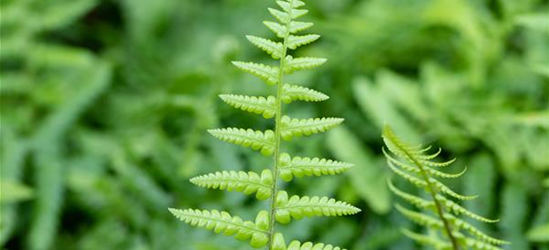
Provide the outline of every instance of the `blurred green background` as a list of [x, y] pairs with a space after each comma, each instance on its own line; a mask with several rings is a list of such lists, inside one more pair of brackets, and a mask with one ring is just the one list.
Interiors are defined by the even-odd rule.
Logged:
[[[274, 90], [230, 65], [230, 60], [252, 60], [270, 63], [267, 56], [245, 41], [245, 34], [273, 37], [260, 21], [272, 19], [265, 8], [276, 5], [272, 0], [2, 0], [0, 9], [1, 45], [1, 193], [0, 248], [8, 250], [93, 250], [104, 249], [131, 250], [246, 250], [248, 245], [179, 222], [168, 212], [166, 207], [224, 209], [249, 220], [266, 205], [244, 195], [198, 188], [187, 182], [190, 177], [218, 170], [257, 170], [270, 167], [270, 158], [214, 139], [205, 130], [225, 126], [264, 129], [273, 126], [265, 119], [227, 107], [216, 96], [221, 93], [260, 95]], [[468, 174], [448, 185], [466, 194], [479, 194], [481, 198], [465, 206], [487, 217], [500, 217], [501, 223], [478, 227], [513, 243], [507, 250], [549, 249], [549, 4], [548, 0], [308, 0], [309, 15], [304, 19], [315, 22], [312, 32], [323, 35], [320, 41], [297, 52], [330, 59], [321, 69], [298, 74], [291, 81], [326, 92], [333, 98], [321, 104], [302, 103], [290, 106], [287, 110], [294, 117], [340, 116], [346, 118], [346, 124], [326, 134], [297, 139], [284, 145], [295, 155], [331, 157], [357, 164], [349, 173], [336, 177], [302, 178], [285, 187], [293, 194], [333, 196], [359, 206], [364, 212], [352, 217], [306, 219], [279, 228], [294, 239], [326, 242], [357, 250], [396, 250], [423, 249], [402, 236], [398, 227], [414, 227], [391, 208], [394, 201], [386, 187], [385, 178], [391, 175], [382, 158], [380, 128], [387, 122], [400, 136], [412, 142], [431, 144], [445, 149], [443, 158], [459, 157], [455, 169], [468, 165]]]

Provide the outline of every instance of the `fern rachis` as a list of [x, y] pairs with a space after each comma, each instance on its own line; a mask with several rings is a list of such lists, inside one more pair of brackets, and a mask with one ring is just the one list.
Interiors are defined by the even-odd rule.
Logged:
[[251, 129], [232, 128], [214, 129], [209, 131], [213, 136], [223, 141], [251, 148], [267, 156], [273, 155], [274, 166], [272, 170], [266, 169], [260, 174], [252, 172], [221, 171], [192, 178], [191, 182], [198, 186], [207, 188], [241, 192], [248, 195], [255, 194], [258, 200], [270, 199], [270, 211], [259, 211], [255, 221], [246, 221], [227, 212], [188, 209], [184, 210], [170, 209], [171, 213], [179, 219], [193, 226], [202, 227], [215, 232], [234, 236], [239, 240], [249, 240], [250, 245], [255, 248], [267, 247], [268, 250], [340, 250], [340, 248], [320, 243], [316, 244], [309, 242], [304, 243], [293, 241], [287, 245], [282, 234], [275, 231], [277, 223], [286, 224], [293, 219], [316, 216], [339, 216], [357, 214], [360, 209], [341, 201], [325, 197], [289, 196], [286, 191], [279, 190], [278, 183], [279, 179], [287, 182], [292, 181], [294, 177], [330, 175], [342, 173], [350, 168], [352, 164], [317, 158], [299, 157], [292, 157], [287, 153], [281, 151], [282, 141], [302, 136], [308, 136], [326, 131], [344, 122], [339, 118], [322, 118], [300, 119], [291, 118], [283, 114], [283, 105], [296, 101], [317, 102], [327, 100], [329, 96], [314, 90], [285, 82], [285, 76], [299, 70], [311, 69], [322, 65], [327, 59], [311, 57], [301, 57], [295, 58], [289, 55], [289, 51], [316, 41], [320, 36], [316, 35], [301, 35], [295, 34], [310, 27], [314, 24], [295, 20], [309, 12], [299, 8], [305, 5], [302, 1], [296, 0], [276, 1], [282, 10], [268, 9], [278, 22], [267, 21], [263, 23], [283, 41], [279, 42], [255, 36], [246, 36], [251, 43], [268, 54], [274, 59], [279, 60], [277, 67], [251, 62], [232, 62], [236, 67], [263, 80], [266, 84], [276, 86], [276, 96], [256, 97], [241, 95], [220, 95], [221, 99], [229, 105], [241, 110], [261, 115], [267, 119], [274, 118], [274, 130], [258, 131]]
[[[464, 208], [445, 196], [464, 201], [473, 199], [477, 196], [460, 195], [435, 178], [457, 178], [463, 175], [467, 169], [454, 174], [449, 174], [434, 168], [443, 168], [453, 163], [455, 159], [445, 162], [438, 162], [430, 161], [440, 155], [441, 149], [430, 155], [425, 155], [432, 147], [423, 148], [409, 145], [399, 139], [389, 126], [385, 126], [383, 133], [384, 140], [389, 152], [383, 148], [389, 167], [399, 176], [427, 192], [431, 199], [427, 200], [398, 189], [389, 179], [388, 184], [390, 190], [398, 196], [421, 210], [432, 211], [436, 217], [419, 212], [412, 211], [400, 205], [395, 206], [402, 214], [417, 224], [442, 233], [447, 239], [441, 239], [436, 234], [424, 235], [406, 230], [402, 232], [407, 236], [420, 243], [432, 246], [436, 249], [453, 250], [467, 249], [484, 250], [500, 250], [499, 246], [510, 243], [488, 236], [470, 224], [458, 218], [457, 215], [464, 215], [481, 222], [494, 223], [498, 221], [485, 218]], [[463, 234], [461, 230], [465, 231], [468, 235]]]

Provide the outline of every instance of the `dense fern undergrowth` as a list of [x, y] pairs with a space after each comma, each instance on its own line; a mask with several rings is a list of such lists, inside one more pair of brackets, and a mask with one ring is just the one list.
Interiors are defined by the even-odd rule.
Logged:
[[[0, 203], [0, 248], [38, 250], [154, 249], [173, 250], [249, 250], [249, 241], [239, 241], [181, 223], [166, 211], [166, 207], [226, 211], [254, 224], [258, 212], [270, 209], [271, 190], [260, 185], [256, 190], [243, 190], [238, 186], [225, 186], [236, 192], [219, 192], [196, 187], [189, 179], [203, 187], [210, 172], [236, 178], [243, 172], [249, 177], [269, 182], [262, 171], [273, 167], [273, 158], [259, 156], [256, 152], [214, 139], [206, 130], [233, 127], [273, 130], [273, 110], [249, 109], [245, 113], [228, 105], [247, 99], [239, 95], [272, 96], [276, 87], [261, 85], [258, 79], [235, 68], [230, 62], [244, 59], [275, 66], [266, 59], [264, 52], [251, 47], [244, 34], [278, 40], [259, 20], [275, 21], [265, 9], [276, 6], [275, 1], [225, 0], [214, 1], [72, 0], [2, 1], [0, 20]], [[307, 0], [309, 14], [298, 21], [316, 23], [306, 31], [323, 35], [313, 46], [304, 46], [292, 52], [293, 58], [319, 55], [330, 59], [317, 70], [297, 71], [286, 79], [293, 85], [283, 90], [298, 93], [304, 88], [318, 90], [312, 99], [292, 99], [283, 114], [291, 118], [344, 117], [346, 122], [321, 135], [284, 141], [279, 171], [279, 189], [287, 192], [289, 204], [293, 195], [341, 199], [364, 211], [353, 216], [306, 218], [286, 224], [277, 222], [276, 231], [283, 234], [288, 248], [292, 240], [327, 243], [355, 250], [433, 249], [402, 235], [402, 229], [448, 241], [443, 231], [430, 230], [407, 219], [394, 207], [397, 203], [404, 208], [436, 217], [429, 209], [419, 209], [391, 192], [387, 179], [397, 189], [427, 200], [430, 195], [392, 172], [383, 153], [380, 136], [386, 123], [405, 141], [436, 145], [444, 149], [439, 156], [442, 162], [457, 156], [457, 161], [444, 169], [446, 173], [460, 173], [466, 165], [468, 171], [459, 178], [443, 180], [445, 185], [458, 194], [478, 195], [478, 199], [454, 202], [476, 214], [501, 220], [496, 223], [485, 223], [463, 214], [458, 217], [487, 235], [513, 243], [496, 247], [515, 250], [549, 250], [549, 71], [548, 1], [544, 0], [496, 0], [492, 1], [440, 0], [402, 2], [398, 0], [350, 0], [333, 1]], [[330, 176], [316, 177], [316, 171], [292, 169], [295, 164], [321, 164], [331, 165]], [[256, 102], [268, 105], [274, 99], [266, 97]], [[479, 240], [464, 229], [461, 234]]]

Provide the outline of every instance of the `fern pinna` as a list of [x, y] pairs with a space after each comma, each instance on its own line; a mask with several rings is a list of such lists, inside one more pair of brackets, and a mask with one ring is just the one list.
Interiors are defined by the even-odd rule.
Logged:
[[411, 194], [399, 189], [389, 180], [388, 184], [391, 191], [404, 200], [421, 210], [427, 210], [432, 212], [435, 216], [411, 210], [397, 204], [396, 209], [413, 222], [439, 233], [432, 233], [425, 235], [404, 229], [404, 234], [421, 244], [429, 245], [439, 250], [456, 250], [465, 249], [488, 250], [500, 250], [499, 245], [509, 244], [508, 242], [491, 237], [482, 232], [474, 226], [458, 217], [460, 215], [464, 215], [476, 220], [487, 223], [495, 223], [499, 221], [486, 218], [466, 209], [451, 199], [465, 201], [475, 199], [477, 196], [466, 196], [457, 193], [442, 183], [436, 178], [458, 178], [466, 172], [466, 168], [459, 173], [451, 174], [440, 171], [439, 169], [451, 165], [456, 159], [444, 162], [431, 161], [441, 153], [441, 149], [431, 155], [427, 153], [432, 147], [412, 146], [399, 139], [389, 126], [384, 126], [383, 137], [385, 144], [390, 152], [383, 148], [389, 168], [397, 175], [416, 186], [425, 190], [431, 196], [429, 200]]
[[309, 197], [289, 196], [286, 191], [279, 190], [278, 179], [288, 182], [295, 177], [330, 175], [338, 174], [350, 168], [351, 164], [318, 158], [292, 157], [287, 153], [281, 152], [281, 140], [289, 140], [294, 137], [305, 136], [323, 132], [340, 124], [344, 119], [336, 118], [294, 119], [284, 115], [282, 111], [283, 105], [296, 101], [317, 102], [327, 100], [329, 96], [311, 89], [286, 83], [284, 79], [285, 75], [291, 74], [295, 71], [309, 69], [322, 65], [327, 59], [310, 57], [291, 57], [289, 51], [316, 41], [320, 35], [298, 35], [297, 33], [311, 27], [313, 23], [296, 20], [309, 12], [300, 8], [305, 4], [298, 0], [276, 1], [282, 10], [268, 8], [270, 12], [279, 22], [266, 21], [263, 23], [283, 41], [279, 42], [254, 36], [246, 36], [250, 42], [279, 61], [278, 67], [249, 62], [232, 62], [236, 67], [259, 78], [269, 85], [276, 86], [276, 96], [258, 97], [239, 95], [219, 95], [222, 100], [235, 108], [262, 115], [266, 119], [275, 118], [274, 130], [258, 131], [250, 129], [232, 128], [216, 129], [208, 131], [215, 137], [221, 140], [256, 150], [267, 156], [274, 155], [274, 169], [265, 169], [261, 173], [228, 171], [213, 173], [193, 178], [191, 182], [202, 187], [253, 194], [260, 200], [270, 200], [270, 209], [260, 211], [253, 222], [244, 220], [227, 212], [211, 211], [189, 209], [185, 210], [169, 209], [177, 218], [194, 226], [201, 227], [228, 235], [234, 235], [237, 240], [249, 240], [250, 245], [255, 248], [265, 247], [270, 250], [338, 250], [341, 248], [323, 244], [303, 243], [294, 240], [288, 246], [282, 234], [275, 231], [276, 222], [287, 224], [293, 219], [316, 216], [338, 216], [359, 213], [359, 209], [346, 203], [325, 197]]

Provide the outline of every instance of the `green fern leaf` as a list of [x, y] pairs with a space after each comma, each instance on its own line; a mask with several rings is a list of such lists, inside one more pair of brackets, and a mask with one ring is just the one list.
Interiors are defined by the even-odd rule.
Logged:
[[[417, 167], [404, 163], [392, 157], [383, 149], [383, 152], [388, 160], [409, 172], [412, 172], [418, 174], [421, 172], [421, 169]], [[455, 174], [450, 174], [446, 173], [433, 169], [429, 167], [425, 167], [424, 170], [428, 172], [429, 172], [429, 174], [436, 177], [445, 178], [457, 178], [463, 175], [467, 170], [467, 168], [463, 168], [465, 169], [460, 172]]]
[[422, 188], [426, 188], [427, 186], [427, 182], [422, 180], [403, 171], [396, 167], [392, 162], [388, 161], [387, 160], [388, 165], [392, 171], [406, 180], [417, 186]]
[[310, 22], [292, 21], [290, 24], [290, 28], [289, 32], [291, 33], [295, 33], [311, 28], [314, 24], [311, 22]]
[[429, 201], [414, 195], [405, 192], [395, 187], [392, 182], [388, 179], [388, 185], [390, 190], [398, 196], [420, 209], [430, 209], [435, 207], [435, 203], [433, 201]]
[[232, 106], [239, 109], [253, 113], [260, 114], [267, 118], [271, 118], [275, 116], [276, 112], [276, 98], [272, 96], [266, 97], [260, 97], [240, 95], [233, 95], [230, 94], [226, 95], [220, 95], [220, 97], [223, 101]]
[[271, 41], [271, 40], [254, 36], [248, 35], [247, 38], [251, 43], [269, 54], [274, 58], [272, 59], [280, 59], [282, 56], [283, 51], [283, 47], [282, 43], [278, 42]]
[[305, 158], [297, 157], [291, 158], [289, 154], [284, 153], [281, 154], [279, 171], [280, 176], [283, 180], [288, 182], [292, 180], [294, 176], [297, 177], [310, 176], [333, 175], [341, 173], [351, 168], [353, 164], [324, 159], [316, 158], [312, 158], [303, 157]]
[[292, 119], [287, 116], [283, 116], [281, 122], [281, 135], [283, 139], [288, 140], [292, 139], [294, 137], [304, 136], [303, 135], [307, 136], [318, 133], [323, 132], [335, 127], [343, 122], [345, 120], [342, 118], [321, 118], [299, 119]]
[[311, 35], [295, 36], [291, 35], [288, 40], [287, 45], [290, 49], [294, 50], [299, 47], [309, 44], [314, 42], [320, 38], [320, 36], [315, 34], [309, 34]]
[[271, 155], [274, 151], [274, 138], [275, 136], [273, 130], [268, 130], [264, 132], [259, 131], [255, 131], [251, 129], [227, 128], [222, 129], [213, 129], [208, 132], [215, 137], [221, 140], [246, 147], [250, 147], [254, 150], [262, 151], [260, 152], [264, 155]]
[[196, 177], [191, 179], [191, 183], [202, 187], [222, 190], [243, 192], [244, 194], [249, 195], [255, 193], [258, 200], [264, 200], [271, 197], [273, 180], [273, 176], [271, 171], [267, 169], [262, 171], [261, 176], [254, 172], [232, 171], [225, 171], [212, 173], [205, 175]]
[[464, 230], [468, 232], [479, 240], [493, 245], [506, 245], [510, 244], [509, 242], [497, 239], [487, 235], [467, 222], [460, 219], [448, 213], [444, 215], [446, 219], [456, 227]]
[[503, 250], [503, 249], [481, 241], [469, 238], [467, 238], [463, 240], [465, 243], [464, 245], [468, 247], [469, 249], [478, 250]]
[[[428, 178], [433, 187], [434, 188], [448, 195], [460, 200], [471, 200], [477, 198], [477, 196], [467, 196], [459, 194], [454, 191], [442, 183], [437, 180], [433, 178]], [[428, 188], [429, 185], [427, 181], [422, 180], [403, 171], [396, 167], [390, 159], [388, 159], [387, 162], [390, 168], [397, 174], [419, 187], [424, 188]], [[403, 168], [404, 167], [411, 172], [415, 172], [417, 170], [416, 168], [406, 164], [403, 164]], [[388, 154], [382, 149], [387, 156]]]
[[287, 33], [287, 28], [281, 24], [276, 22], [268, 21], [264, 21], [263, 24], [276, 34], [279, 38], [284, 38]]
[[285, 69], [284, 69], [286, 73], [290, 74], [295, 71], [299, 70], [303, 70], [310, 69], [317, 67], [325, 63], [327, 60], [323, 58], [306, 57], [296, 58], [291, 57], [293, 56], [288, 56], [286, 60], [287, 60], [287, 63]]
[[421, 163], [427, 166], [432, 167], [446, 167], [450, 165], [456, 161], [458, 159], [456, 158], [455, 158], [448, 161], [442, 162], [435, 162], [423, 160], [419, 160]]
[[441, 195], [437, 195], [437, 200], [441, 201], [441, 205], [445, 206], [447, 210], [455, 214], [456, 215], [460, 215], [462, 214], [479, 221], [487, 223], [495, 223], [499, 222], [499, 220], [489, 219], [479, 215], [466, 209], [460, 205], [452, 201]]
[[417, 242], [423, 245], [432, 246], [436, 249], [439, 250], [452, 250], [452, 245], [449, 243], [444, 241], [437, 238], [433, 235], [426, 235], [420, 234], [410, 231], [406, 229], [403, 229], [402, 232], [403, 234]]
[[440, 229], [444, 228], [443, 222], [440, 221], [440, 220], [430, 216], [410, 210], [403, 207], [397, 204], [396, 207], [398, 211], [408, 218], [413, 222], [419, 225], [429, 227], [429, 228]]
[[320, 92], [300, 86], [285, 84], [283, 80], [293, 71], [313, 68], [325, 63], [326, 59], [309, 57], [295, 58], [289, 55], [289, 51], [318, 40], [319, 35], [296, 35], [296, 33], [312, 27], [313, 23], [293, 20], [309, 12], [298, 8], [306, 4], [300, 0], [278, 0], [277, 3], [283, 11], [269, 8], [269, 11], [279, 22], [266, 21], [262, 22], [283, 41], [272, 40], [254, 36], [247, 36], [248, 40], [254, 45], [279, 60], [278, 64], [280, 68], [252, 62], [232, 62], [236, 67], [261, 79], [270, 85], [276, 85], [276, 96], [260, 97], [237, 95], [219, 95], [222, 100], [235, 108], [262, 115], [266, 118], [274, 118], [274, 130], [256, 131], [251, 129], [229, 128], [208, 130], [212, 135], [221, 140], [257, 150], [266, 156], [275, 153], [273, 170], [263, 170], [260, 176], [253, 172], [231, 171], [221, 171], [192, 178], [191, 182], [202, 187], [231, 191], [238, 191], [250, 195], [255, 193], [256, 197], [261, 200], [269, 199], [270, 211], [261, 211], [254, 222], [244, 221], [238, 217], [233, 217], [226, 212], [194, 210], [183, 210], [169, 209], [178, 218], [192, 225], [232, 235], [241, 240], [250, 240], [250, 245], [257, 248], [265, 246], [269, 250], [341, 250], [341, 248], [323, 244], [303, 243], [294, 241], [287, 245], [281, 234], [276, 232], [277, 221], [287, 223], [293, 218], [298, 219], [308, 216], [338, 216], [358, 213], [360, 209], [341, 201], [325, 197], [303, 197], [293, 196], [289, 199], [286, 192], [281, 190], [278, 184], [278, 178], [289, 181], [296, 177], [330, 175], [338, 174], [350, 168], [352, 164], [317, 158], [291, 158], [289, 154], [281, 153], [283, 139], [287, 140], [297, 136], [310, 135], [323, 132], [342, 123], [342, 118], [292, 119], [283, 114], [283, 104], [297, 101], [317, 102], [327, 100], [328, 96]]
[[[508, 244], [508, 242], [494, 238], [485, 234], [470, 224], [456, 217], [461, 214], [483, 222], [493, 223], [498, 221], [485, 218], [464, 208], [446, 196], [461, 200], [469, 200], [477, 198], [477, 196], [466, 196], [457, 193], [435, 178], [457, 178], [463, 175], [467, 169], [455, 174], [450, 174], [431, 168], [435, 167], [445, 167], [453, 163], [455, 159], [444, 162], [435, 162], [431, 160], [436, 158], [441, 153], [441, 149], [432, 154], [427, 154], [432, 147], [412, 146], [400, 140], [387, 125], [383, 132], [383, 139], [387, 147], [395, 157], [390, 154], [383, 147], [383, 152], [386, 157], [388, 165], [393, 172], [420, 188], [428, 192], [432, 198], [432, 202], [400, 190], [394, 186], [389, 179], [388, 183], [389, 189], [398, 196], [420, 209], [428, 209], [433, 211], [439, 216], [436, 218], [409, 210], [397, 204], [397, 209], [405, 216], [414, 222], [433, 230], [443, 232], [450, 242], [449, 244], [431, 237], [406, 231], [405, 234], [409, 237], [420, 243], [434, 246], [438, 249], [460, 249], [460, 246], [470, 249], [500, 250], [496, 245]], [[460, 229], [477, 238], [472, 239], [462, 234]]]
[[316, 244], [310, 243], [312, 242], [301, 243], [298, 241], [292, 241], [287, 247], [283, 235], [280, 233], [276, 233], [274, 236], [273, 241], [272, 250], [346, 250], [339, 247], [336, 247], [328, 244], [324, 244], [320, 243]]
[[282, 1], [276, 1], [277, 4], [287, 13], [291, 12], [293, 9], [294, 8], [290, 2]]
[[287, 13], [276, 9], [270, 8], [268, 8], [268, 10], [271, 14], [273, 16], [280, 22], [283, 24], [286, 24], [290, 22], [291, 20], [291, 16]]
[[278, 68], [269, 66], [262, 64], [250, 62], [238, 62], [234, 61], [236, 62], [232, 62], [236, 67], [247, 73], [254, 75], [263, 80], [268, 84], [273, 85], [278, 83]]
[[196, 210], [190, 209], [182, 210], [170, 208], [169, 210], [176, 218], [192, 226], [204, 228], [208, 230], [212, 230], [216, 233], [223, 233], [228, 236], [234, 235], [235, 238], [239, 240], [246, 240], [251, 239], [250, 244], [255, 248], [259, 248], [265, 246], [268, 242], [268, 237], [269, 215], [267, 211], [261, 211], [258, 215], [255, 222], [247, 221], [243, 221], [239, 216], [231, 216], [228, 212], [214, 210], [210, 211], [206, 210]]
[[318, 102], [328, 100], [329, 96], [315, 90], [296, 85], [285, 84], [283, 87], [283, 91], [282, 100], [283, 101], [288, 104], [292, 102], [297, 100], [309, 102]]
[[434, 178], [430, 178], [429, 181], [433, 184], [435, 188], [441, 192], [459, 200], [460, 200], [466, 201], [475, 199], [479, 196], [474, 195], [468, 196], [459, 194], [448, 187], [436, 179]]
[[291, 18], [293, 19], [297, 19], [307, 14], [308, 12], [308, 10], [302, 9], [292, 9], [291, 14]]
[[338, 216], [351, 215], [360, 212], [360, 209], [341, 201], [337, 201], [327, 197], [317, 197], [319, 196], [309, 197], [305, 196], [301, 197], [295, 195], [289, 198], [287, 193], [284, 191], [280, 191], [276, 197], [276, 208], [275, 219], [279, 222], [285, 224], [289, 223], [292, 218], [299, 220], [306, 216], [306, 217], [321, 216]]

